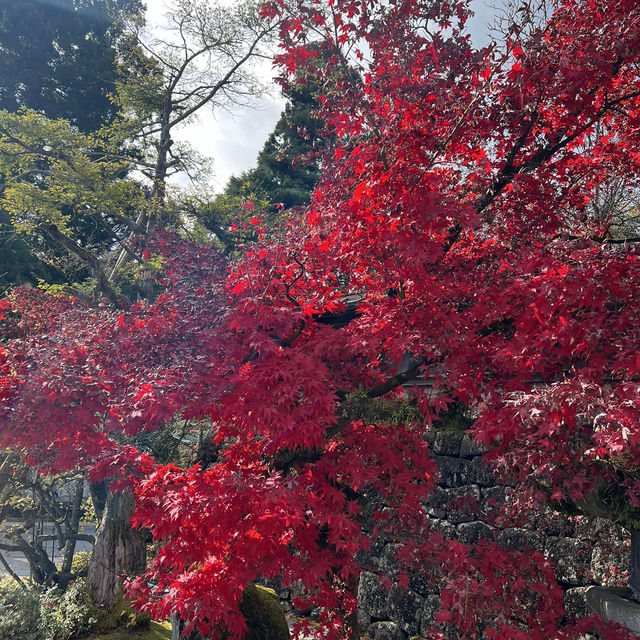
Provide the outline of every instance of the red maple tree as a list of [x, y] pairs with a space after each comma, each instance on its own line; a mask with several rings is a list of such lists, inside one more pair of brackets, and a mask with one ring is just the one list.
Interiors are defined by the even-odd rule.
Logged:
[[[436, 476], [421, 431], [454, 401], [478, 413], [471, 433], [491, 448], [490, 457], [537, 500], [577, 501], [606, 484], [621, 484], [631, 505], [640, 504], [639, 304], [640, 262], [630, 212], [608, 194], [634, 195], [640, 161], [640, 8], [635, 0], [557, 0], [548, 18], [530, 14], [505, 24], [504, 40], [476, 50], [466, 32], [467, 3], [444, 0], [297, 2], [295, 9], [277, 0], [263, 10], [281, 16], [282, 68], [293, 76], [306, 66], [323, 82], [322, 115], [330, 139], [321, 180], [309, 210], [290, 221], [284, 234], [264, 237], [235, 261], [168, 235], [158, 235], [149, 250], [163, 256], [162, 292], [153, 303], [137, 303], [125, 311], [20, 289], [3, 302], [5, 339], [1, 361], [2, 444], [23, 447], [53, 470], [88, 463], [96, 476], [118, 477], [136, 489], [136, 522], [164, 544], [144, 575], [129, 582], [129, 593], [158, 616], [174, 611], [205, 634], [224, 628], [239, 638], [245, 627], [237, 606], [245, 585], [260, 576], [305, 584], [305, 605], [321, 607], [324, 638], [356, 637], [354, 589], [360, 569], [359, 555], [381, 536], [403, 544], [402, 560], [443, 581], [441, 622], [451, 623], [469, 638], [574, 638], [598, 623], [567, 621], [551, 565], [541, 556], [511, 553], [486, 540], [474, 547], [445, 541], [431, 530], [421, 507]], [[210, 419], [217, 460], [188, 469], [158, 463], [121, 443], [121, 435], [153, 429], [176, 417]], [[377, 399], [404, 397], [403, 385], [420, 374], [434, 381], [429, 392], [413, 390], [423, 421], [369, 420], [363, 406]], [[345, 312], [345, 293], [359, 301], [345, 326], [335, 329], [326, 319]], [[399, 374], [397, 365], [409, 354], [415, 365]], [[625, 632], [603, 628], [602, 637], [623, 638]], [[323, 69], [313, 62], [322, 53]]]

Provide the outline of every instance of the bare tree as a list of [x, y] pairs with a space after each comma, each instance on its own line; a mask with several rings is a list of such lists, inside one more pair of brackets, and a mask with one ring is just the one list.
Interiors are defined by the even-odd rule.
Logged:
[[[123, 61], [130, 74], [120, 83], [119, 92], [125, 126], [130, 127], [130, 138], [140, 153], [139, 171], [151, 181], [150, 206], [140, 212], [136, 227], [138, 233], [148, 232], [156, 223], [165, 203], [167, 178], [173, 173], [180, 171], [191, 173], [195, 168], [190, 156], [173, 138], [173, 131], [179, 126], [193, 119], [205, 108], [228, 108], [234, 105], [247, 105], [254, 98], [266, 90], [255, 73], [255, 63], [261, 59], [270, 59], [268, 46], [277, 23], [259, 16], [257, 5], [246, 1], [229, 7], [202, 1], [176, 0], [169, 10], [169, 25], [161, 38], [148, 39], [141, 24], [130, 24], [132, 42]], [[122, 250], [114, 266], [112, 276], [128, 261], [128, 253]], [[143, 68], [144, 77], [130, 71]]]

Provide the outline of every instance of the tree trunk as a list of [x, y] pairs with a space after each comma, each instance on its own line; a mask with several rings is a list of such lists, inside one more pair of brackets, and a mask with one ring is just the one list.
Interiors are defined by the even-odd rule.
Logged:
[[96, 540], [88, 572], [88, 582], [94, 601], [97, 605], [107, 607], [114, 603], [118, 590], [120, 573], [136, 574], [144, 570], [146, 561], [145, 542], [143, 533], [133, 529], [129, 522], [134, 505], [134, 499], [131, 493], [109, 491], [104, 511], [96, 535]]
[[199, 632], [193, 631], [188, 635], [184, 635], [183, 631], [185, 626], [185, 622], [181, 620], [177, 614], [173, 613], [171, 615], [171, 640], [206, 640]]
[[77, 539], [76, 537], [79, 531], [81, 512], [81, 508], [85, 483], [84, 477], [80, 477], [76, 479], [74, 491], [74, 498], [72, 506], [72, 510], [70, 526], [72, 536], [66, 542], [61, 570], [62, 574], [70, 573], [76, 546]]

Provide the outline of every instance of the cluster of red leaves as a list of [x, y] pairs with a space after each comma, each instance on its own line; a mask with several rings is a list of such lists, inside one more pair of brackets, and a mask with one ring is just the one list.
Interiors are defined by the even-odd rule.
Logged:
[[[636, 469], [640, 460], [639, 256], [633, 245], [614, 245], [609, 234], [617, 212], [602, 209], [600, 195], [613, 185], [628, 191], [637, 188], [640, 140], [640, 9], [634, 0], [559, 0], [551, 21], [509, 26], [503, 43], [476, 50], [465, 33], [466, 3], [443, 0], [297, 2], [294, 14], [288, 2], [274, 0], [263, 11], [281, 16], [282, 67], [293, 75], [307, 64], [327, 91], [320, 99], [330, 141], [326, 169], [307, 215], [289, 225], [284, 238], [260, 242], [231, 264], [212, 249], [161, 236], [150, 250], [164, 256], [161, 296], [121, 311], [19, 289], [3, 305], [7, 339], [0, 354], [2, 444], [26, 447], [41, 466], [58, 469], [80, 463], [96, 465], [97, 473], [136, 476], [137, 522], [165, 544], [147, 572], [129, 585], [130, 593], [157, 615], [173, 610], [205, 632], [223, 626], [239, 638], [244, 627], [237, 607], [243, 586], [259, 575], [306, 584], [306, 605], [323, 607], [325, 638], [340, 638], [354, 605], [352, 587], [359, 570], [355, 555], [380, 535], [406, 543], [403, 558], [444, 577], [442, 621], [456, 625], [466, 637], [578, 637], [593, 622], [568, 626], [551, 567], [541, 556], [512, 554], [486, 541], [476, 548], [444, 542], [429, 532], [420, 504], [429, 493], [435, 471], [416, 427], [367, 424], [348, 415], [349, 394], [363, 387], [371, 399], [394, 389], [394, 364], [410, 353], [434, 382], [429, 392], [416, 391], [427, 424], [451, 401], [461, 401], [479, 413], [473, 435], [494, 447], [494, 455], [521, 483], [547, 487], [553, 499], [577, 498], [623, 472], [631, 501], [640, 502]], [[131, 450], [114, 459], [120, 437], [155, 428], [176, 417], [210, 419], [220, 459], [209, 468], [160, 466]], [[356, 317], [337, 331], [322, 320], [344, 311], [345, 292], [360, 300]], [[604, 631], [609, 637], [624, 638], [623, 631]]]

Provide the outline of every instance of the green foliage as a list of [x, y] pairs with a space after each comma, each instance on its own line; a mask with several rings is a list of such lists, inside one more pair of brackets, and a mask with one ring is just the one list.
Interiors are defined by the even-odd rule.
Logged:
[[126, 177], [129, 166], [127, 158], [106, 152], [104, 136], [84, 135], [64, 120], [51, 120], [31, 110], [23, 110], [18, 113], [0, 112], [0, 174], [3, 178], [0, 204], [11, 219], [11, 231], [19, 234], [35, 259], [48, 265], [69, 282], [85, 279], [90, 273], [88, 263], [98, 264], [100, 257], [127, 237], [134, 220], [145, 207], [145, 195], [141, 185]]
[[465, 433], [474, 424], [475, 417], [472, 411], [462, 403], [458, 402], [454, 402], [446, 406], [446, 410], [438, 415], [438, 418], [434, 425], [437, 429], [444, 431], [458, 433]]
[[0, 579], [0, 640], [14, 640], [18, 637], [22, 640], [42, 640], [41, 631], [41, 600], [42, 592], [36, 588], [23, 589], [11, 578]]
[[116, 596], [113, 603], [110, 607], [96, 609], [94, 630], [99, 631], [105, 631], [118, 628], [123, 629], [134, 629], [149, 624], [149, 615], [139, 613], [134, 610], [129, 600], [125, 598], [122, 586], [119, 586]]
[[230, 179], [225, 190], [225, 197], [244, 197], [248, 191], [255, 194], [257, 199], [268, 201], [271, 211], [275, 211], [275, 205], [280, 202], [285, 209], [308, 203], [314, 186], [319, 176], [319, 164], [314, 154], [322, 144], [318, 134], [322, 123], [313, 115], [317, 106], [315, 98], [318, 88], [313, 82], [299, 82], [286, 87], [285, 94], [289, 100], [278, 122], [258, 155], [256, 167]]
[[369, 424], [386, 424], [397, 425], [421, 421], [419, 409], [414, 403], [403, 399], [392, 399], [379, 398], [373, 399], [368, 396], [365, 390], [359, 390], [349, 395], [343, 405], [344, 415], [353, 420], [361, 420]]
[[122, 31], [117, 23], [121, 16], [140, 16], [142, 8], [141, 0], [8, 0], [0, 0], [0, 109], [15, 111], [22, 106], [33, 109], [52, 118], [64, 118], [84, 132], [91, 131], [110, 121], [115, 115], [115, 108], [107, 94], [113, 90], [117, 75], [116, 63]]
[[89, 631], [95, 622], [95, 608], [92, 603], [84, 580], [75, 580], [64, 593], [56, 589], [45, 590], [40, 587], [29, 584], [24, 588], [10, 578], [0, 579], [0, 640], [66, 640]]
[[91, 558], [91, 552], [87, 551], [81, 551], [75, 553], [72, 561], [71, 570], [73, 574], [80, 575], [85, 575], [88, 570], [89, 565]]

